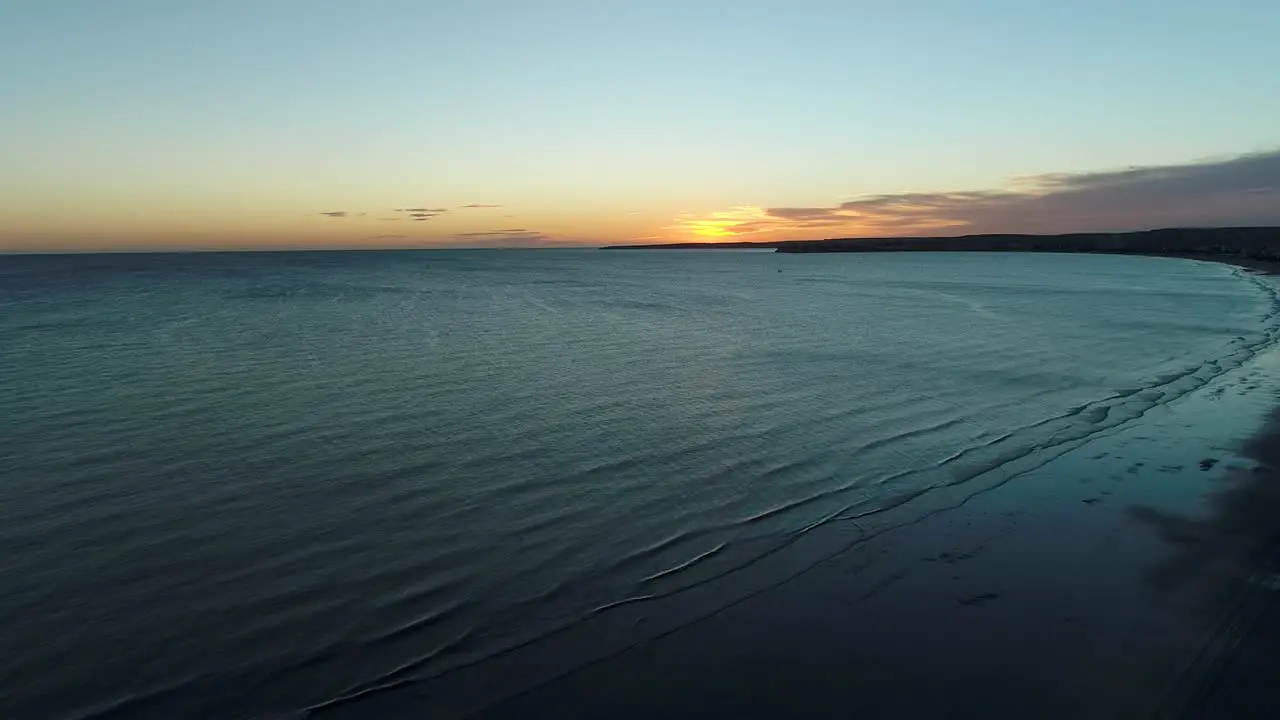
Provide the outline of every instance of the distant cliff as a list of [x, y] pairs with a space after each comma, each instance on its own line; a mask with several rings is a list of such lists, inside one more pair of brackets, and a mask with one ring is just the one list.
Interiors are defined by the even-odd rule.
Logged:
[[813, 241], [791, 241], [777, 244], [777, 253], [835, 252], [988, 251], [1140, 254], [1159, 255], [1234, 257], [1257, 260], [1280, 261], [1280, 227], [1240, 227], [1236, 228], [1201, 228], [1167, 229], [1121, 233], [1078, 233], [1054, 235], [992, 234], [944, 237], [874, 238], [842, 238]]

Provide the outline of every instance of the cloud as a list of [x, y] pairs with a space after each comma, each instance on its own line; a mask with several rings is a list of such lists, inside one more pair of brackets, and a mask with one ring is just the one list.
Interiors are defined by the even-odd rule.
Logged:
[[[338, 211], [321, 212], [320, 215], [326, 216], [332, 218], [365, 218], [370, 213], [364, 212]], [[402, 210], [398, 209], [393, 212], [420, 212], [438, 214], [447, 211], [442, 209], [438, 210], [422, 208], [414, 208], [416, 209]], [[393, 221], [398, 218], [378, 217], [377, 220], [384, 221]]]
[[774, 217], [785, 219], [798, 220], [810, 220], [823, 219], [834, 216], [832, 208], [774, 208], [767, 212]]
[[383, 221], [399, 221], [400, 219], [401, 218], [389, 217], [380, 217], [376, 220]]
[[475, 203], [460, 206], [461, 209], [470, 209], [493, 208], [499, 208], [503, 206], [496, 204]]
[[386, 240], [397, 240], [408, 239], [409, 235], [397, 234], [378, 234], [364, 237], [363, 240], [371, 241]]
[[566, 243], [553, 237], [537, 231], [521, 228], [514, 229], [478, 232], [470, 232], [457, 234], [453, 237], [468, 245], [496, 247], [541, 247]]
[[829, 207], [740, 207], [703, 216], [682, 216], [673, 229], [708, 238], [726, 238], [764, 233], [794, 237], [838, 236], [884, 236], [1016, 232], [1126, 231], [1160, 227], [1280, 224], [1280, 150], [1193, 163], [1074, 174], [1055, 173], [1013, 179], [1009, 189], [972, 190], [935, 193], [899, 193], [864, 196]]
[[[437, 208], [415, 207], [413, 208], [397, 208], [392, 211], [404, 214], [410, 221], [421, 222], [437, 216], [443, 213], [448, 212], [448, 208]], [[383, 218], [389, 220], [394, 220], [394, 218]]]

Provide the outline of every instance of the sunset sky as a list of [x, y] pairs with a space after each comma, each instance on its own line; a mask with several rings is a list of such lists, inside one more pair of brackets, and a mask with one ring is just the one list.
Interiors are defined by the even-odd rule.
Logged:
[[1122, 230], [1175, 225], [1280, 224], [1280, 3], [1273, 0], [967, 0], [577, 0], [4, 0], [0, 13], [0, 251], [180, 248], [516, 246], [1018, 231]]

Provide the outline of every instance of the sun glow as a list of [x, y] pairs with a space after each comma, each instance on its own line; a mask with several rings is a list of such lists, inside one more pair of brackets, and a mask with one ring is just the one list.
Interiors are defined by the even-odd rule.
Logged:
[[744, 206], [713, 212], [704, 217], [684, 216], [677, 218], [677, 225], [671, 228], [701, 238], [723, 239], [764, 232], [774, 229], [775, 220], [768, 215], [764, 209], [757, 207]]
[[859, 236], [872, 237], [930, 233], [965, 226], [970, 221], [961, 217], [949, 217], [945, 208], [925, 203], [910, 204], [911, 197], [876, 196], [825, 207], [765, 208], [754, 206], [740, 206], [703, 215], [684, 215], [676, 218], [676, 225], [666, 228], [697, 239], [725, 240], [748, 236], [754, 241], [773, 239], [804, 239]]

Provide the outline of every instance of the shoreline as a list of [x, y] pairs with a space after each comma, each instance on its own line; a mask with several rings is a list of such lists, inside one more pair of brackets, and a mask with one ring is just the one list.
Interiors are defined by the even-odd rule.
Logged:
[[1262, 275], [1280, 275], [1280, 260], [1254, 259], [1228, 255], [1163, 254], [1159, 255], [1135, 254], [1135, 256], [1162, 257], [1196, 260], [1207, 262], [1213, 262], [1241, 267]]
[[1278, 699], [1273, 679], [1280, 673], [1280, 549], [1280, 533], [1273, 520], [1280, 515], [1280, 407], [1276, 408], [1261, 431], [1241, 447], [1240, 455], [1256, 462], [1253, 468], [1232, 470], [1207, 498], [1214, 511], [1204, 519], [1148, 514], [1138, 517], [1154, 526], [1174, 550], [1167, 563], [1151, 575], [1167, 589], [1198, 594], [1209, 616], [1221, 618], [1199, 654], [1180, 677], [1165, 707], [1167, 715], [1195, 718], [1261, 717]]
[[1029, 252], [1048, 254], [1095, 255], [1165, 258], [1194, 260], [1238, 266], [1267, 275], [1280, 275], [1280, 259], [1255, 258], [1229, 254], [1211, 254], [1180, 252], [1063, 251], [1059, 250], [926, 250], [916, 249], [870, 250], [808, 251], [800, 253], [778, 249], [776, 244], [726, 243], [695, 243], [691, 244], [635, 246], [610, 246], [599, 248], [605, 250], [740, 250], [748, 249], [769, 250], [784, 254], [834, 253], [875, 254], [898, 254], [918, 252], [955, 253], [986, 252], [1004, 254], [1019, 254]]
[[1231, 371], [1125, 425], [1098, 434], [987, 489], [936, 499], [882, 532], [862, 517], [827, 525], [766, 560], [756, 580], [704, 586], [658, 605], [636, 601], [596, 617], [589, 625], [413, 687], [361, 697], [314, 712], [327, 720], [421, 715], [501, 720], [552, 718], [841, 717], [1123, 718], [1145, 716], [1188, 718], [1270, 718], [1280, 666], [1280, 549], [1273, 519], [1280, 516], [1280, 346], [1274, 344]]
[[1280, 534], [1273, 528], [1280, 502], [1280, 349], [1273, 347], [1244, 365], [1118, 432], [1105, 433], [1008, 483], [841, 552], [811, 571], [685, 627], [462, 716], [483, 718], [692, 717], [713, 711], [736, 717], [776, 717], [800, 715], [886, 717], [1110, 717], [1263, 718], [1277, 699], [1273, 680], [1280, 668]]
[[1023, 252], [1168, 257], [1221, 262], [1273, 274], [1280, 270], [1280, 227], [1173, 228], [1113, 233], [1011, 234], [980, 234], [949, 236], [833, 238], [817, 240], [753, 242], [741, 241], [719, 243], [707, 242], [604, 246], [603, 250], [771, 250], [779, 254], [921, 252]]

